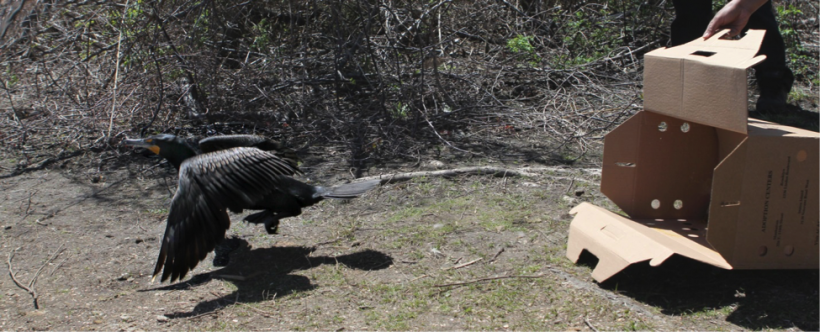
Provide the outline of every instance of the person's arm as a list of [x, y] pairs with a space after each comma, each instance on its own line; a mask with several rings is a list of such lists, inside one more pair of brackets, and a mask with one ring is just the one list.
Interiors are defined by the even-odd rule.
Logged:
[[725, 5], [712, 19], [703, 35], [706, 40], [722, 29], [730, 29], [729, 36], [733, 37], [739, 34], [746, 25], [751, 15], [769, 0], [732, 0]]

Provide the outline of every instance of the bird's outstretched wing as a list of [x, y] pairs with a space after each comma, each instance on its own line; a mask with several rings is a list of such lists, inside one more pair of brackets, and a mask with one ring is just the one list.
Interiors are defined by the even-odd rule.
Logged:
[[181, 279], [212, 251], [217, 243], [223, 239], [226, 231], [231, 226], [227, 210], [240, 211], [251, 206], [278, 186], [282, 176], [300, 173], [297, 168], [273, 154], [254, 148], [246, 148], [240, 147], [199, 155], [184, 161], [179, 170], [179, 185], [170, 207], [166, 228], [153, 275], [153, 279], [162, 271], [161, 281]]
[[264, 151], [268, 151], [273, 153], [293, 166], [297, 168], [299, 159], [294, 150], [284, 148], [282, 144], [257, 135], [245, 135], [240, 134], [236, 135], [223, 135], [204, 138], [198, 142], [199, 148], [203, 153], [213, 152], [238, 147], [253, 147]]

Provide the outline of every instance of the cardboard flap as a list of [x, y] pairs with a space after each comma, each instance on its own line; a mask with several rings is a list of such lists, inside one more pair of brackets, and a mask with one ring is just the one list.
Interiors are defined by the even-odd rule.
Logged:
[[654, 50], [645, 55], [644, 85], [645, 109], [651, 111], [672, 116], [694, 122], [745, 134], [748, 111], [747, 98], [747, 78], [746, 69], [762, 61], [766, 57], [755, 55], [766, 31], [761, 30], [750, 30], [743, 38], [738, 40], [729, 40], [713, 37], [708, 40], [699, 38], [689, 43], [675, 47]]
[[[709, 223], [709, 231], [707, 235], [707, 240], [717, 251], [730, 260], [734, 255], [737, 230], [737, 221], [742, 208], [741, 204], [746, 156], [745, 136], [726, 156], [714, 171], [714, 180], [712, 192], [712, 199], [709, 212], [709, 219], [714, 222]], [[730, 134], [722, 133], [718, 135], [722, 140], [723, 150], [729, 150], [734, 142], [737, 138]], [[730, 222], [719, 222], [724, 219]]]
[[706, 45], [709, 47], [723, 47], [750, 51], [756, 54], [765, 36], [765, 30], [748, 30], [744, 37], [740, 39], [723, 39], [730, 31], [729, 29], [724, 29], [715, 34], [709, 39], [697, 39], [691, 42], [697, 45]]
[[658, 266], [672, 255], [677, 254], [726, 269], [731, 269], [730, 265], [707, 244], [705, 238], [705, 222], [701, 220], [655, 219], [634, 221], [588, 203], [581, 203], [570, 212], [576, 214], [570, 226], [567, 257], [576, 263], [584, 249], [598, 257], [599, 261], [592, 274], [595, 281], [602, 282], [632, 264], [647, 261], [653, 266]]
[[708, 210], [713, 168], [718, 164], [717, 136], [714, 128], [684, 121], [664, 115], [647, 112], [640, 112], [605, 136], [601, 191], [633, 219], [675, 218], [690, 219], [705, 219]]
[[709, 39], [699, 38], [685, 44], [670, 48], [664, 48], [648, 52], [647, 56], [672, 58], [698, 62], [717, 66], [743, 70], [765, 59], [765, 55], [756, 56], [765, 34], [765, 30], [749, 30], [743, 38], [739, 39], [723, 39], [718, 37], [726, 34], [729, 30], [724, 30]]

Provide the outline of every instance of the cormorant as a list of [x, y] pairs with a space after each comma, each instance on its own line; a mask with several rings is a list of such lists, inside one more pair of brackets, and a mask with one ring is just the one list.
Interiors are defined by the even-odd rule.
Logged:
[[162, 271], [161, 281], [181, 279], [212, 251], [223, 238], [231, 223], [227, 211], [239, 213], [246, 209], [264, 211], [248, 215], [245, 220], [252, 223], [264, 223], [266, 231], [271, 234], [276, 233], [280, 218], [301, 215], [301, 209], [317, 203], [325, 198], [355, 198], [378, 185], [381, 181], [375, 180], [344, 184], [330, 188], [315, 186], [298, 181], [289, 176], [301, 173], [294, 154], [282, 150], [280, 145], [258, 136], [248, 135], [234, 135], [210, 137], [199, 141], [200, 152], [186, 141], [173, 135], [163, 134], [141, 139], [125, 139], [123, 145], [145, 148], [166, 159], [179, 171], [179, 184], [171, 203], [164, 235], [152, 280]]

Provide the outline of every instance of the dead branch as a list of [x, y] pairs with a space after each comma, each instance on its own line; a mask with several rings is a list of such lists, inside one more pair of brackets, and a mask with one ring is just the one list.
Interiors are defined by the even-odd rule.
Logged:
[[111, 137], [111, 133], [113, 128], [114, 120], [116, 112], [116, 105], [117, 91], [119, 80], [119, 73], [121, 53], [121, 48], [124, 24], [128, 7], [130, 2], [131, 1], [127, 0], [123, 9], [121, 24], [118, 35], [116, 55], [115, 68], [112, 97], [112, 103], [110, 115], [109, 120], [108, 130], [106, 134], [106, 139], [105, 144], [110, 144]]
[[17, 169], [10, 174], [0, 175], [0, 179], [8, 178], [20, 175], [29, 172], [45, 169], [49, 165], [55, 162], [68, 159], [84, 154], [87, 151], [83, 150], [78, 150], [66, 154], [64, 150], [56, 155], [58, 156], [48, 158], [40, 162], [37, 166], [31, 167], [26, 167], [21, 169]]
[[43, 264], [35, 273], [31, 280], [27, 286], [22, 283], [17, 279], [13, 270], [12, 260], [16, 251], [20, 249], [19, 247], [11, 251], [8, 256], [7, 263], [9, 274], [14, 283], [19, 287], [25, 290], [32, 296], [35, 309], [39, 310], [38, 298], [39, 296], [36, 291], [35, 286], [37, 280], [44, 267], [56, 258], [64, 249], [62, 244], [58, 248], [56, 252], [47, 260]]
[[[488, 175], [504, 177], [534, 177], [541, 173], [553, 172], [560, 173], [575, 171], [579, 171], [579, 169], [572, 170], [564, 168], [554, 167], [544, 167], [532, 168], [528, 167], [515, 169], [510, 169], [491, 166], [479, 166], [475, 167], [468, 167], [445, 170], [429, 171], [424, 171], [401, 173], [385, 174], [376, 176], [364, 177], [358, 179], [356, 181], [381, 180], [381, 184], [400, 182], [409, 180], [420, 177], [448, 177], [462, 175]], [[588, 174], [599, 174], [600, 169], [580, 169], [580, 172], [584, 172]], [[574, 181], [590, 183], [591, 181], [573, 177]], [[553, 177], [556, 178], [564, 178], [571, 179], [566, 177]]]
[[38, 296], [36, 292], [33, 288], [28, 287], [16, 279], [12, 264], [12, 260], [15, 252], [21, 248], [18, 247], [10, 252], [6, 261], [8, 268], [10, 277], [17, 286], [27, 291], [33, 298], [34, 304], [35, 309], [39, 309], [38, 300]]

